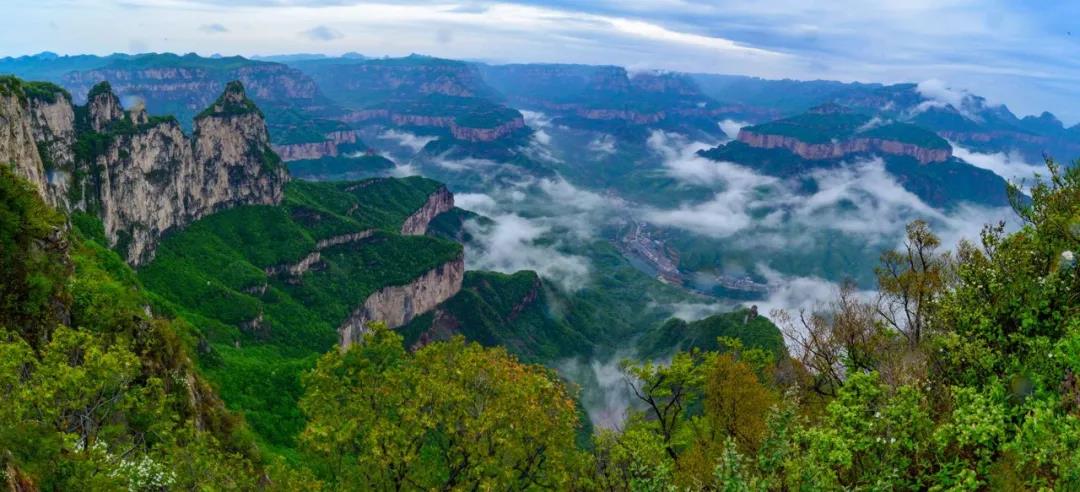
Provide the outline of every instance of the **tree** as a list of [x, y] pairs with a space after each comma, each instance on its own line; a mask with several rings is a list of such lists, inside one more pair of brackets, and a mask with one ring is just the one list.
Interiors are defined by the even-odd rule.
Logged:
[[878, 315], [891, 327], [906, 338], [910, 347], [914, 349], [918, 347], [927, 329], [934, 299], [943, 292], [945, 260], [936, 253], [941, 241], [933, 234], [925, 221], [915, 220], [906, 227], [906, 238], [903, 251], [888, 251], [882, 255], [880, 265], [876, 270], [880, 295], [878, 301]]
[[514, 489], [521, 490], [567, 487], [580, 458], [574, 439], [577, 417], [573, 402], [556, 376], [542, 367], [522, 364], [502, 349], [486, 349], [459, 339], [431, 344], [410, 355], [404, 351], [400, 335], [378, 325], [360, 343], [343, 352], [332, 351], [321, 358], [315, 370], [305, 378], [306, 393], [300, 404], [310, 421], [301, 438], [303, 445], [325, 461], [332, 481], [339, 487], [402, 490]]

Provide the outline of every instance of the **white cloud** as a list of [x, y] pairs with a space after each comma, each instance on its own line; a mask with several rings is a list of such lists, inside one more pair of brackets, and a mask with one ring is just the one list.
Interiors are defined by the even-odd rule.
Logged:
[[484, 215], [495, 213], [497, 209], [496, 201], [489, 195], [481, 193], [455, 193], [454, 196], [455, 205], [460, 208], [478, 213]]
[[729, 119], [726, 119], [718, 123], [719, 128], [722, 130], [729, 139], [736, 139], [741, 129], [750, 125], [748, 122]]
[[1027, 186], [1031, 184], [1036, 174], [1046, 175], [1048, 169], [1043, 165], [1034, 165], [1029, 163], [1017, 152], [1010, 152], [982, 153], [970, 150], [950, 141], [955, 156], [975, 166], [989, 170], [1011, 182], [1019, 182], [1024, 181]]
[[568, 292], [574, 292], [584, 287], [589, 278], [590, 266], [585, 257], [562, 252], [558, 240], [550, 241], [551, 227], [515, 214], [488, 216], [495, 222], [484, 227], [474, 220], [466, 221], [465, 229], [478, 240], [466, 245], [466, 261], [470, 270], [490, 270], [511, 273], [522, 270], [532, 270], [555, 283]]
[[612, 135], [604, 134], [597, 137], [588, 144], [587, 149], [595, 153], [610, 155], [616, 153], [616, 140]]
[[393, 129], [389, 129], [379, 134], [376, 138], [395, 141], [398, 145], [411, 149], [415, 153], [420, 152], [421, 149], [429, 143], [437, 139], [437, 137], [429, 136], [420, 136], [404, 131]]
[[456, 172], [472, 171], [473, 172], [489, 168], [499, 166], [496, 162], [486, 159], [482, 159], [469, 157], [458, 159], [451, 159], [444, 156], [439, 156], [432, 159], [430, 162], [444, 169]]

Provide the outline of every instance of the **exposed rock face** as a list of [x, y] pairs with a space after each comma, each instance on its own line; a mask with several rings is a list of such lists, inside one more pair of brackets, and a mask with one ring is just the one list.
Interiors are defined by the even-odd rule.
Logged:
[[97, 132], [102, 132], [114, 122], [118, 121], [124, 118], [124, 113], [119, 98], [112, 92], [111, 87], [106, 81], [95, 86], [90, 92], [88, 96], [87, 104], [90, 121], [90, 127]]
[[0, 164], [13, 164], [14, 172], [28, 180], [45, 196], [47, 188], [47, 181], [42, 161], [38, 153], [29, 115], [29, 108], [19, 86], [14, 84], [10, 89], [0, 85]]
[[753, 147], [766, 149], [779, 148], [786, 149], [806, 159], [822, 159], [839, 158], [853, 153], [875, 152], [912, 157], [922, 164], [947, 161], [951, 156], [951, 148], [941, 149], [925, 148], [914, 144], [875, 138], [856, 138], [825, 143], [807, 143], [792, 137], [754, 133], [743, 129], [738, 136], [738, 140]]
[[358, 143], [358, 131], [338, 131], [327, 133], [325, 141], [319, 142], [273, 145], [274, 151], [285, 161], [290, 161], [310, 159], [317, 159], [328, 156], [333, 157], [339, 155], [341, 145]]
[[357, 241], [369, 237], [373, 234], [373, 230], [360, 231], [360, 232], [335, 236], [318, 241], [315, 250], [308, 254], [298, 262], [290, 264], [283, 264], [271, 266], [264, 269], [266, 275], [278, 275], [287, 274], [292, 277], [299, 277], [306, 273], [310, 268], [321, 260], [321, 250], [333, 246]]
[[450, 127], [452, 136], [459, 140], [474, 142], [490, 142], [508, 136], [516, 130], [526, 127], [523, 117], [517, 117], [506, 122], [491, 128], [475, 128], [462, 126], [452, 123]]
[[440, 214], [451, 210], [454, 206], [454, 200], [453, 196], [445, 186], [441, 186], [436, 191], [429, 195], [424, 205], [418, 210], [406, 218], [401, 229], [401, 234], [406, 235], [422, 235], [426, 233], [428, 226], [433, 219]]
[[523, 116], [518, 116], [493, 127], [484, 128], [463, 126], [458, 124], [454, 116], [438, 116], [396, 113], [385, 109], [370, 109], [350, 112], [343, 117], [342, 121], [352, 123], [384, 120], [398, 126], [411, 126], [437, 128], [448, 128], [455, 139], [472, 142], [489, 142], [503, 138], [526, 126]]
[[385, 287], [368, 297], [339, 328], [340, 342], [343, 348], [357, 342], [367, 330], [367, 323], [380, 320], [392, 329], [405, 325], [416, 316], [428, 312], [460, 291], [464, 275], [464, 261], [462, 257], [458, 258], [433, 269], [406, 285]]
[[[61, 92], [52, 97], [0, 97], [0, 161], [13, 161], [19, 173], [31, 181], [48, 200], [63, 208], [93, 212], [101, 218], [110, 247], [117, 247], [134, 266], [150, 260], [160, 236], [173, 227], [181, 227], [214, 211], [242, 204], [272, 204], [280, 202], [288, 175], [271, 148], [262, 114], [246, 96], [242, 84], [231, 82], [216, 103], [196, 119], [193, 139], [186, 136], [174, 118], [150, 118], [141, 106], [126, 114], [106, 82], [90, 89], [88, 103], [77, 116], [68, 96]], [[86, 139], [91, 155], [75, 155], [76, 141]], [[45, 174], [41, 152], [45, 152], [53, 180]], [[74, 183], [70, 178], [74, 173], [86, 176]]]
[[195, 161], [200, 168], [202, 186], [195, 190], [193, 211], [196, 218], [220, 209], [243, 204], [275, 204], [281, 201], [288, 176], [285, 168], [272, 150], [262, 114], [246, 96], [242, 84], [232, 81], [218, 100], [208, 111], [196, 118], [193, 139]]

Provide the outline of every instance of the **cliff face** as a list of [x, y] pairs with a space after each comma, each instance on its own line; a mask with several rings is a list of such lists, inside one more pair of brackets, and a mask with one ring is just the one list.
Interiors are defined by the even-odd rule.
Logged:
[[405, 325], [416, 316], [428, 312], [460, 291], [464, 275], [464, 259], [460, 257], [433, 269], [406, 285], [385, 287], [368, 297], [364, 301], [339, 328], [340, 344], [345, 347], [357, 342], [367, 330], [366, 323], [380, 320], [392, 329]]
[[4, 80], [0, 80], [0, 164], [13, 164], [15, 173], [27, 179], [44, 195], [46, 195], [47, 181], [42, 161], [38, 153], [30, 118], [28, 104], [20, 85], [13, 83], [8, 88]]
[[271, 204], [280, 202], [287, 173], [272, 150], [261, 113], [246, 96], [242, 84], [231, 83], [215, 104], [196, 119], [193, 138], [186, 137], [175, 118], [150, 118], [141, 105], [126, 113], [107, 83], [91, 88], [86, 106], [75, 108], [62, 90], [52, 96], [0, 97], [0, 160], [13, 162], [19, 173], [29, 179], [49, 201], [62, 208], [93, 213], [101, 218], [110, 247], [115, 247], [135, 266], [150, 260], [158, 240], [167, 230], [185, 225], [216, 210], [243, 204]]
[[489, 142], [503, 138], [526, 126], [523, 116], [518, 116], [492, 127], [471, 127], [458, 124], [454, 116], [439, 116], [397, 113], [386, 109], [371, 109], [350, 112], [343, 117], [342, 121], [351, 123], [375, 121], [387, 121], [398, 126], [411, 126], [449, 129], [453, 137], [458, 140], [473, 142]]
[[451, 210], [454, 206], [454, 200], [453, 196], [445, 186], [442, 186], [430, 195], [424, 205], [418, 210], [406, 218], [401, 229], [401, 234], [406, 235], [422, 235], [426, 233], [428, 226], [433, 219], [440, 214]]
[[358, 140], [358, 131], [348, 130], [350, 131], [337, 131], [326, 133], [326, 141], [320, 142], [297, 143], [293, 144], [272, 145], [274, 151], [285, 161], [316, 159], [324, 157], [333, 157], [339, 155], [339, 146], [347, 144], [356, 144]]
[[875, 152], [912, 157], [922, 164], [947, 161], [951, 156], [951, 149], [938, 149], [921, 147], [913, 144], [884, 139], [859, 137], [825, 143], [808, 143], [788, 136], [763, 134], [742, 130], [736, 139], [753, 147], [766, 149], [781, 148], [788, 150], [805, 159], [821, 159], [840, 158], [850, 154], [868, 152]]

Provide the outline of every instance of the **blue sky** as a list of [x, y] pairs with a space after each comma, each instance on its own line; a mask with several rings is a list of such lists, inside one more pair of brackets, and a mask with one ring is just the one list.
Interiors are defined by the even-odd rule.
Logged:
[[888, 82], [940, 80], [957, 89], [967, 89], [1025, 115], [1049, 109], [1069, 124], [1080, 122], [1080, 55], [1080, 2], [1046, 2], [953, 0], [878, 2], [849, 0], [815, 1], [640, 0], [556, 1], [522, 0], [501, 2], [396, 0], [365, 2], [336, 0], [3, 0], [5, 18], [12, 19], [0, 33], [0, 56], [28, 54], [48, 50], [64, 54], [161, 51], [257, 55], [305, 52], [333, 54], [354, 51], [371, 56], [398, 56], [415, 52], [445, 57], [503, 62], [563, 62], [624, 65], [630, 68], [742, 74], [772, 78], [825, 79]]

